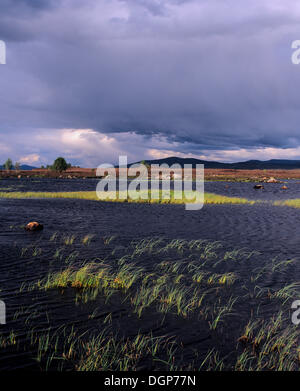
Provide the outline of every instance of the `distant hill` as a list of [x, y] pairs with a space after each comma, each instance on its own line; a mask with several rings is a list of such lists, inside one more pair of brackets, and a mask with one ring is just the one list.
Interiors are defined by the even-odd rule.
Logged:
[[[21, 165], [19, 169], [20, 170], [30, 170], [35, 169], [37, 168], [32, 166], [26, 165]], [[5, 169], [5, 166], [4, 165], [0, 165], [0, 169], [3, 170]], [[13, 171], [15, 169], [13, 165], [13, 169], [12, 167]]]
[[209, 161], [192, 158], [169, 157], [167, 158], [152, 160], [144, 160], [148, 164], [161, 164], [165, 163], [171, 165], [177, 163], [181, 165], [188, 164], [194, 164], [192, 165], [200, 164], [204, 164], [206, 168], [231, 169], [243, 169], [247, 170], [252, 169], [300, 169], [300, 160], [295, 160], [273, 159], [265, 161], [255, 160], [249, 160], [244, 162], [228, 163], [217, 162], [213, 161]]
[[[219, 162], [215, 161], [209, 161], [192, 158], [169, 157], [167, 158], [151, 160], [144, 160], [148, 164], [158, 164], [160, 165], [164, 163], [168, 164], [170, 166], [177, 163], [183, 166], [185, 164], [191, 164], [194, 166], [197, 164], [204, 164], [205, 168], [214, 169], [243, 169], [247, 170], [256, 169], [300, 169], [300, 160], [277, 159], [273, 159], [265, 161], [255, 160], [250, 160], [242, 162], [228, 163]], [[30, 170], [37, 169], [36, 167], [28, 165], [21, 165], [19, 169], [22, 170]], [[0, 171], [5, 169], [4, 165], [0, 165]], [[86, 170], [85, 168], [80, 170]], [[130, 165], [135, 163], [131, 163]]]

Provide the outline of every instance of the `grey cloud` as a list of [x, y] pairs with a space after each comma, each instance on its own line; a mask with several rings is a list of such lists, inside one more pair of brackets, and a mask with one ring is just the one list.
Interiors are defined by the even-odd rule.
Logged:
[[214, 0], [200, 2], [194, 1], [115, 0], [107, 1], [84, 0], [49, 2], [40, 1], [33, 7], [30, 1], [6, 1], [0, 16], [0, 39], [8, 39], [8, 64], [0, 69], [0, 89], [6, 93], [1, 97], [0, 116], [2, 132], [38, 128], [91, 128], [103, 133], [132, 132], [144, 136], [161, 135], [167, 138], [176, 151], [199, 153], [203, 150], [270, 147], [288, 148], [300, 145], [300, 104], [299, 97], [300, 68], [291, 63], [291, 41], [300, 37], [299, 20], [300, 8], [290, 1], [253, 1], [247, 4], [234, 0], [226, 2]]

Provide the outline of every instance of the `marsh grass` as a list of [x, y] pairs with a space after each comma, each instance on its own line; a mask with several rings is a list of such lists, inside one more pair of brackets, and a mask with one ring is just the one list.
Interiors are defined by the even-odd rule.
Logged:
[[[82, 352], [82, 356], [76, 369], [80, 371], [115, 370], [126, 371], [135, 369], [140, 361], [150, 360], [162, 363], [164, 368], [168, 370], [172, 370], [176, 369], [172, 364], [176, 349], [173, 342], [169, 339], [165, 337], [154, 337], [151, 335], [145, 335], [139, 334], [132, 339], [124, 339], [120, 341], [113, 337], [107, 337], [102, 333], [88, 342], [82, 344], [81, 348]], [[160, 350], [166, 350], [167, 353], [164, 359], [158, 357]]]
[[234, 298], [230, 297], [228, 301], [225, 305], [215, 304], [213, 308], [213, 311], [210, 311], [210, 316], [214, 317], [213, 318], [212, 321], [209, 321], [209, 326], [211, 330], [216, 330], [219, 324], [223, 322], [224, 322], [224, 318], [231, 315], [232, 313], [233, 307], [235, 303], [237, 300], [237, 298]]
[[63, 258], [63, 252], [65, 251], [65, 247], [61, 247], [56, 249], [54, 254], [53, 257], [55, 259], [57, 259], [62, 260]]
[[66, 246], [73, 245], [76, 238], [76, 235], [64, 235], [62, 239], [63, 242]]
[[95, 236], [94, 234], [88, 234], [84, 236], [81, 241], [82, 241], [82, 244], [86, 245], [84, 246], [89, 246], [91, 241]]
[[236, 362], [235, 369], [239, 371], [260, 371], [264, 370], [289, 371], [299, 369], [299, 353], [298, 349], [299, 343], [299, 335], [296, 326], [292, 325], [289, 318], [284, 318], [282, 311], [268, 321], [262, 320], [249, 321], [245, 328], [244, 334], [238, 339], [239, 343], [243, 345], [244, 350], [238, 357]]
[[272, 203], [276, 206], [287, 206], [295, 208], [300, 208], [300, 200], [298, 197], [298, 199], [280, 200], [275, 201]]
[[[62, 237], [56, 236], [50, 241], [54, 254], [52, 264], [54, 269], [40, 280], [20, 285], [20, 294], [43, 291], [47, 295], [48, 290], [56, 290], [55, 294], [69, 295], [77, 306], [96, 305], [87, 317], [88, 321], [100, 321], [102, 306], [107, 306], [108, 310], [96, 327], [97, 332], [93, 334], [88, 330], [79, 332], [69, 328], [57, 331], [49, 330], [38, 331], [36, 321], [38, 317], [37, 308], [19, 309], [14, 314], [14, 321], [23, 321], [29, 331], [30, 349], [35, 352], [35, 359], [41, 369], [112, 370], [135, 370], [143, 366], [169, 370], [181, 369], [181, 358], [187, 352], [180, 335], [173, 338], [162, 336], [154, 336], [150, 333], [133, 332], [129, 337], [106, 331], [107, 326], [121, 330], [122, 324], [113, 306], [116, 300], [125, 311], [127, 322], [129, 316], [143, 327], [145, 317], [158, 318], [160, 326], [166, 326], [170, 320], [188, 325], [194, 321], [195, 327], [204, 328], [209, 334], [207, 352], [195, 351], [192, 359], [184, 364], [184, 369], [229, 370], [276, 370], [299, 369], [296, 329], [288, 323], [285, 310], [289, 311], [288, 301], [297, 296], [300, 284], [293, 282], [284, 285], [282, 277], [295, 266], [294, 260], [283, 260], [278, 257], [266, 262], [260, 252], [244, 249], [229, 249], [222, 241], [171, 239], [156, 237], [133, 240], [121, 252], [116, 251], [119, 245], [115, 235], [109, 235], [100, 240], [100, 246], [106, 250], [102, 258], [83, 260], [80, 250], [80, 245], [84, 251], [92, 236], [88, 234], [76, 238], [71, 233]], [[0, 347], [21, 349], [16, 332], [15, 337], [7, 335], [0, 338]], [[35, 242], [23, 251], [24, 255], [30, 257], [36, 248], [42, 248], [42, 242]], [[281, 309], [277, 316], [265, 320], [265, 307], [276, 310]], [[231, 348], [230, 358], [224, 355], [224, 337]], [[251, 301], [248, 318], [242, 306]], [[269, 286], [273, 279], [277, 284]], [[76, 252], [72, 246], [73, 242], [76, 246]]]
[[34, 247], [32, 252], [32, 256], [34, 257], [38, 256], [42, 254], [42, 249], [38, 247]]
[[198, 369], [199, 371], [203, 370], [210, 371], [221, 371], [225, 369], [224, 359], [220, 357], [220, 353], [213, 348], [214, 349], [209, 350], [206, 356]]
[[[34, 351], [34, 360], [42, 370], [48, 370], [55, 369], [61, 371], [67, 370], [86, 371], [100, 371], [117, 370], [122, 371], [137, 370], [139, 365], [145, 364], [154, 365], [162, 370], [175, 370], [178, 368], [174, 364], [176, 351], [178, 347], [173, 337], [161, 336], [155, 336], [151, 333], [144, 334], [140, 333], [130, 338], [121, 337], [117, 334], [113, 333], [109, 327], [105, 327], [101, 332], [93, 336], [88, 336], [86, 332], [80, 332], [73, 327], [60, 327], [55, 330], [45, 330], [40, 333], [31, 328], [28, 333], [28, 344], [30, 349]], [[23, 345], [13, 330], [8, 336], [0, 336], [0, 348], [4, 349], [12, 347], [16, 349]]]
[[[69, 287], [81, 291], [81, 297], [84, 301], [93, 300], [101, 293], [108, 299], [118, 291], [123, 294], [135, 313], [140, 317], [147, 308], [154, 307], [159, 313], [173, 313], [185, 318], [198, 311], [205, 313], [204, 300], [216, 289], [221, 290], [228, 289], [235, 284], [239, 278], [237, 274], [233, 272], [216, 273], [210, 270], [217, 257], [216, 250], [223, 248], [220, 242], [176, 240], [165, 241], [161, 238], [149, 238], [138, 241], [132, 241], [129, 246], [130, 252], [113, 263], [107, 261], [89, 262], [80, 267], [71, 266], [61, 271], [49, 274], [46, 279], [38, 281], [37, 286], [41, 289], [49, 289], [58, 288], [63, 290]], [[165, 260], [160, 262], [150, 271], [138, 265], [139, 259], [144, 256], [181, 256], [186, 252], [193, 252], [199, 261], [195, 261], [190, 258], [177, 260]], [[220, 304], [219, 317], [230, 310], [231, 298], [228, 303]], [[111, 242], [112, 236], [104, 239], [106, 245]], [[215, 321], [213, 328], [215, 329], [219, 321]], [[209, 311], [215, 311], [209, 306]]]
[[18, 344], [17, 340], [17, 336], [15, 332], [13, 330], [8, 334], [10, 335], [6, 336], [0, 335], [0, 347], [2, 348], [6, 348], [12, 346], [14, 346]]
[[58, 232], [54, 232], [51, 236], [49, 240], [51, 241], [49, 242], [56, 242], [57, 238], [58, 238], [59, 234]]
[[268, 290], [268, 296], [269, 296], [271, 300], [272, 298], [279, 299], [285, 304], [287, 301], [292, 299], [298, 296], [299, 293], [300, 283], [290, 283], [292, 284], [287, 284], [282, 287], [281, 289], [275, 290]]
[[114, 235], [109, 236], [103, 237], [103, 241], [106, 246], [110, 244], [110, 243], [116, 239], [116, 236]]
[[[95, 191], [64, 192], [2, 192], [0, 194], [0, 198], [20, 199], [33, 198], [64, 198], [79, 199], [95, 201], [100, 201]], [[116, 198], [108, 198], [106, 199], [102, 198], [101, 201], [116, 202], [127, 202], [150, 203], [184, 204], [196, 202], [190, 199], [190, 194], [186, 197], [171, 190], [170, 193], [170, 199], [164, 198], [161, 195], [156, 199], [151, 198], [151, 191], [147, 194], [141, 193], [140, 198], [136, 199], [132, 199], [128, 197], [118, 193]], [[245, 198], [229, 197], [211, 193], [205, 193], [204, 198], [204, 202], [207, 204], [247, 204], [252, 205], [259, 201], [249, 200]]]

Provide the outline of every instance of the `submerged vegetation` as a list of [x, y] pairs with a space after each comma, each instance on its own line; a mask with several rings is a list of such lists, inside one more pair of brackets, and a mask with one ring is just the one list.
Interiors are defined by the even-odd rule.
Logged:
[[[95, 191], [62, 192], [21, 192], [13, 191], [10, 188], [6, 189], [2, 188], [0, 192], [0, 198], [15, 199], [51, 199], [55, 198], [70, 199], [78, 199], [105, 202], [118, 202], [141, 203], [151, 203], [174, 204], [192, 203], [196, 200], [189, 201], [193, 197], [192, 193], [187, 194], [187, 198], [174, 191], [170, 190], [170, 199], [166, 198], [163, 198], [161, 193], [159, 198], [155, 199], [151, 198], [151, 194], [149, 191], [149, 199], [147, 199], [147, 193], [141, 191], [140, 198], [136, 199], [132, 199], [118, 193], [116, 198], [99, 199]], [[211, 193], [204, 193], [204, 204], [230, 204], [251, 205], [264, 203], [268, 203], [275, 206], [287, 206], [295, 208], [300, 208], [300, 198], [292, 199], [272, 201], [252, 200], [240, 197], [232, 197]]]
[[[95, 191], [62, 192], [2, 192], [0, 194], [0, 198], [22, 199], [31, 198], [68, 198], [100, 201]], [[113, 199], [114, 198], [101, 199], [101, 201], [118, 202], [131, 202], [154, 203], [162, 203], [181, 204], [189, 202], [193, 203], [194, 201], [188, 201], [193, 198], [193, 194], [187, 194], [188, 198], [186, 198], [178, 192], [170, 191], [170, 199], [164, 198], [160, 195], [160, 197], [156, 199], [152, 198], [150, 193], [141, 192], [140, 198], [136, 199], [132, 199], [119, 193], [117, 194], [117, 198]], [[258, 201], [249, 200], [245, 198], [223, 196], [221, 195], [210, 193], [204, 193], [204, 202], [207, 204], [253, 204]]]
[[[290, 302], [299, 290], [299, 284], [292, 282], [288, 284], [280, 283], [283, 275], [294, 267], [294, 260], [283, 260], [278, 257], [267, 263], [261, 253], [244, 249], [227, 249], [224, 243], [205, 240], [168, 239], [157, 237], [132, 240], [123, 247], [116, 235], [104, 236], [100, 242], [102, 257], [91, 259], [82, 255], [97, 238], [95, 234], [78, 235], [54, 232], [51, 236], [18, 250], [23, 264], [50, 259], [50, 272], [37, 280], [21, 284], [16, 295], [36, 297], [40, 303], [48, 294], [62, 304], [66, 300], [67, 306], [88, 313], [81, 323], [70, 321], [66, 324], [56, 324], [55, 311], [47, 310], [42, 328], [38, 327], [41, 317], [34, 305], [27, 308], [23, 306], [15, 311], [9, 327], [1, 329], [0, 346], [2, 353], [26, 351], [34, 364], [43, 370], [137, 370], [141, 369], [184, 370], [292, 370], [300, 369], [298, 334], [290, 319]], [[21, 333], [13, 327], [19, 320], [26, 325], [27, 334]], [[51, 246], [52, 255], [43, 246]], [[271, 289], [270, 280], [277, 282]], [[130, 328], [126, 329], [130, 318]]]

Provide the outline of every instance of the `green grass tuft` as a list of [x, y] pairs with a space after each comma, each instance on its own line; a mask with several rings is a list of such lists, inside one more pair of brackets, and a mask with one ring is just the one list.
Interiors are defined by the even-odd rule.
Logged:
[[[131, 199], [128, 197], [124, 199], [118, 194], [116, 199], [99, 200], [95, 191], [80, 191], [78, 192], [0, 192], [0, 198], [16, 199], [39, 198], [45, 198], [52, 199], [50, 198], [80, 199], [96, 201], [117, 202], [160, 203], [175, 204], [194, 203], [183, 197], [182, 199], [178, 198], [178, 193], [173, 191], [170, 192], [170, 199], [165, 199], [161, 197], [157, 199], [150, 198], [145, 200], [141, 191], [141, 198], [137, 199]], [[212, 193], [205, 193], [204, 198], [205, 204], [248, 204], [252, 205], [259, 201], [249, 200], [245, 198], [223, 196]]]

